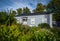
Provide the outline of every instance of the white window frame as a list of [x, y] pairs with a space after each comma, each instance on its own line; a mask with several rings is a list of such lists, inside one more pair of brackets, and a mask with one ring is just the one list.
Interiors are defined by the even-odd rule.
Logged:
[[42, 23], [47, 23], [47, 19], [44, 14], [42, 17]]
[[31, 18], [31, 24], [35, 24], [35, 18]]

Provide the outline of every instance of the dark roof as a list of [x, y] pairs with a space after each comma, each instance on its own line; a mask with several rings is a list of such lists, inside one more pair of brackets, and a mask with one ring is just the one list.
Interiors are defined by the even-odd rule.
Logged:
[[20, 15], [16, 15], [15, 17], [22, 16], [28, 16], [39, 15], [50, 14], [52, 13], [50, 12], [44, 12], [42, 13], [27, 13], [29, 14], [24, 13]]

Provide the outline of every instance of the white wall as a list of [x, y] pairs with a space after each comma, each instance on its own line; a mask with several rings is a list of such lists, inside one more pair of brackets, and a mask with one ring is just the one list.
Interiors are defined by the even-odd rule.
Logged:
[[[24, 16], [16, 17], [17, 21], [18, 19], [21, 24], [22, 22], [22, 17], [28, 17], [28, 19], [27, 24], [33, 26], [31, 25], [35, 26], [39, 26], [37, 25], [43, 23], [47, 23], [51, 26], [49, 27], [52, 27], [52, 14], [46, 14], [42, 15], [36, 15], [28, 16]], [[34, 17], [35, 19], [35, 24], [31, 24], [31, 18], [33, 20]]]

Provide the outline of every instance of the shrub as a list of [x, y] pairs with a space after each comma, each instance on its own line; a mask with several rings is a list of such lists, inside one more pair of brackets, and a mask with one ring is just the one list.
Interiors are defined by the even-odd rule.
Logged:
[[50, 25], [46, 23], [41, 23], [43, 24], [38, 24], [38, 27], [45, 28], [50, 28]]
[[46, 29], [34, 30], [34, 28], [30, 30], [31, 37], [30, 40], [33, 41], [54, 41], [56, 39], [53, 33]]
[[18, 26], [14, 25], [10, 26], [7, 27], [5, 26], [0, 27], [0, 41], [17, 41], [18, 39], [18, 37], [20, 33]]
[[[0, 41], [55, 41], [56, 39], [55, 35], [49, 30], [47, 29], [37, 28], [39, 27], [35, 28], [32, 28], [32, 27], [28, 29], [28, 33], [26, 30], [26, 29], [23, 28], [21, 32], [21, 26], [15, 25], [14, 24], [10, 26], [5, 26], [5, 25], [0, 27]], [[20, 24], [19, 23], [19, 25], [20, 25]], [[23, 27], [23, 26], [22, 25], [22, 27]]]
[[36, 30], [36, 28], [30, 28], [28, 33], [27, 34], [23, 34], [20, 38], [19, 40], [22, 41], [56, 41], [56, 37], [55, 36], [51, 31], [46, 29], [42, 29]]
[[50, 30], [56, 35], [57, 39], [57, 41], [60, 41], [60, 28], [56, 27], [54, 27]]

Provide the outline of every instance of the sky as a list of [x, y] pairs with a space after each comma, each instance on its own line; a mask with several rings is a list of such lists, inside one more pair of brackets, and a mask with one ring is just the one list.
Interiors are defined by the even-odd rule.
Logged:
[[32, 10], [36, 8], [37, 3], [41, 3], [45, 5], [46, 5], [51, 1], [49, 0], [0, 0], [0, 12], [2, 10], [14, 8], [12, 9], [15, 10], [18, 8], [23, 8], [27, 6], [30, 10]]

